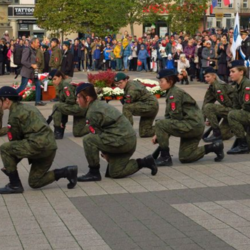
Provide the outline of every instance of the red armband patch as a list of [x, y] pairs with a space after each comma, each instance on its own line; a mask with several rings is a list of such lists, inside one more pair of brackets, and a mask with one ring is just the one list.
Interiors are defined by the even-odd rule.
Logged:
[[69, 97], [70, 95], [70, 90], [69, 92], [68, 87], [64, 87], [64, 90], [67, 96]]
[[245, 94], [245, 101], [249, 101], [250, 97], [250, 93], [247, 91], [250, 91], [250, 87], [246, 87], [245, 89], [247, 92]]
[[173, 112], [176, 108], [176, 104], [177, 103], [173, 102], [169, 105], [171, 105], [171, 109]]
[[55, 61], [56, 62], [58, 62], [58, 58], [56, 56]]
[[224, 102], [224, 98], [223, 94], [221, 94], [222, 91], [221, 90], [217, 90], [218, 95], [219, 93], [220, 101], [223, 102]]
[[11, 129], [11, 125], [8, 124], [7, 126], [8, 130], [7, 135], [10, 142], [13, 138], [12, 134], [10, 130]]
[[89, 128], [90, 133], [95, 134], [95, 130], [90, 124], [89, 120], [86, 120], [86, 126], [90, 127]]

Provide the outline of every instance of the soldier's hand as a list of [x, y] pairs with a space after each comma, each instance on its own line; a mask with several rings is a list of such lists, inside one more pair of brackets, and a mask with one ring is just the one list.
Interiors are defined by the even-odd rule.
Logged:
[[157, 144], [157, 136], [155, 134], [152, 139], [152, 143], [155, 144]]
[[205, 124], [206, 126], [210, 126], [210, 122], [208, 121], [206, 121]]

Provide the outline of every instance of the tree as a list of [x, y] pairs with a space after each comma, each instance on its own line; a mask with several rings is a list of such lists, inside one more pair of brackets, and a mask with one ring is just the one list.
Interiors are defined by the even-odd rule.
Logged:
[[171, 1], [169, 0], [166, 1], [162, 0], [127, 0], [126, 6], [127, 8], [126, 14], [127, 18], [127, 22], [130, 26], [130, 31], [132, 35], [134, 34], [134, 30], [133, 25], [136, 23], [140, 24], [144, 23], [155, 22], [161, 17], [160, 14], [161, 10], [160, 12], [159, 6], [160, 6], [164, 3]]
[[126, 0], [120, 0], [118, 1], [110, 0], [39, 0], [35, 8], [34, 16], [38, 19], [37, 21], [39, 26], [47, 30], [49, 30], [55, 33], [61, 32], [67, 34], [67, 33], [76, 32], [89, 33], [94, 32], [100, 36], [104, 36], [111, 33], [117, 33], [121, 27], [126, 25]]
[[174, 4], [168, 5], [169, 16], [168, 17], [168, 22], [170, 26], [172, 32], [177, 32], [177, 33], [184, 30], [192, 35], [198, 30], [200, 22], [203, 16], [205, 11], [208, 7], [208, 0], [177, 0]]

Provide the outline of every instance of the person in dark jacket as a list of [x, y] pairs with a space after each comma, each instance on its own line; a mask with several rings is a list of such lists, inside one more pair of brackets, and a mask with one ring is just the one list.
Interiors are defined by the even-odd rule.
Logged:
[[49, 62], [50, 60], [50, 54], [48, 50], [48, 46], [44, 44], [43, 46], [42, 44], [42, 49], [44, 56], [44, 68], [43, 72], [45, 73], [50, 72]]
[[228, 45], [226, 38], [222, 38], [221, 41], [223, 42], [219, 44], [217, 53], [218, 55], [218, 74], [220, 78], [221, 79], [226, 82], [228, 82], [228, 73], [229, 75], [227, 64], [227, 53], [226, 53]]
[[63, 42], [63, 58], [62, 63], [61, 70], [66, 76], [73, 77], [74, 69], [73, 55], [72, 54], [69, 50], [70, 46], [70, 43], [68, 41], [64, 41], [66, 42]]
[[24, 45], [23, 40], [20, 40], [19, 43], [15, 44], [14, 49], [14, 64], [17, 65], [17, 69], [16, 70], [17, 74], [19, 74], [21, 69], [22, 63], [21, 65], [22, 54], [24, 47]]
[[76, 39], [75, 38], [74, 43], [71, 47], [71, 53], [73, 54], [74, 62], [74, 71], [79, 71], [79, 69], [81, 58], [81, 48], [79, 44], [79, 39]]

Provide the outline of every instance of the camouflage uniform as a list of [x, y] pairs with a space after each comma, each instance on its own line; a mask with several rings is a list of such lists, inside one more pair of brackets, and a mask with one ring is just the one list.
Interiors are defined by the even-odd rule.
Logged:
[[40, 48], [36, 50], [36, 63], [38, 67], [38, 73], [43, 73], [44, 65], [44, 55], [41, 49]]
[[53, 107], [53, 111], [57, 108], [53, 116], [54, 126], [60, 127], [59, 126], [61, 125], [62, 121], [62, 115], [73, 115], [73, 135], [76, 137], [80, 137], [88, 133], [89, 131], [88, 127], [84, 126], [86, 125], [86, 121], [85, 117], [86, 113], [86, 109], [82, 108], [81, 109], [77, 103], [76, 104], [75, 88], [74, 86], [70, 84], [70, 80], [69, 79], [65, 79], [58, 85], [57, 90], [58, 88], [58, 93], [59, 103], [56, 103]]
[[52, 52], [49, 63], [49, 68], [50, 66], [51, 70], [56, 69], [60, 70], [62, 61], [62, 53], [58, 46], [57, 46], [53, 48], [52, 47]]
[[236, 94], [234, 99], [233, 106], [234, 110], [230, 111], [228, 115], [228, 119], [230, 127], [237, 138], [244, 138], [245, 136], [246, 131], [247, 133], [247, 140], [249, 147], [250, 145], [250, 80], [245, 77], [244, 77], [241, 82], [240, 84], [236, 84]]
[[3, 115], [4, 113], [2, 109], [0, 109], [0, 136], [3, 136], [7, 134], [8, 130], [8, 128], [6, 127], [2, 127], [2, 123]]
[[174, 86], [168, 90], [166, 94], [166, 102], [165, 119], [157, 121], [155, 126], [155, 130], [158, 142], [160, 147], [164, 150], [168, 149], [169, 145], [169, 139], [170, 135], [182, 138], [181, 139], [180, 143], [179, 156], [179, 160], [183, 163], [187, 163], [197, 161], [205, 155], [205, 150], [204, 146], [198, 147], [200, 141], [204, 130], [204, 126], [203, 115], [196, 102], [193, 98], [184, 91], [175, 86]]
[[89, 104], [86, 117], [86, 122], [88, 125], [90, 132], [89, 134], [83, 137], [83, 145], [86, 157], [89, 164], [89, 168], [92, 169], [99, 168], [99, 151], [100, 151], [107, 156], [109, 165], [109, 176], [113, 178], [122, 178], [137, 172], [139, 168], [136, 160], [130, 159], [136, 148], [136, 137], [135, 132], [127, 119], [115, 108], [98, 100], [96, 100]]
[[153, 124], [155, 118], [158, 112], [159, 106], [158, 102], [155, 96], [148, 92], [145, 87], [140, 82], [136, 81], [128, 81], [128, 82], [124, 90], [125, 103], [123, 106], [123, 113], [133, 126], [133, 116], [140, 116], [139, 133], [140, 137], [151, 137], [155, 134], [155, 130]]
[[[211, 85], [210, 85], [205, 95], [205, 96], [202, 108], [204, 116], [209, 119], [208, 120], [213, 130], [215, 129], [219, 129], [221, 133], [222, 137], [222, 139], [226, 140], [231, 138], [235, 135], [233, 135], [229, 126], [227, 117], [228, 113], [232, 110], [233, 104], [233, 100], [235, 92], [234, 88], [230, 85], [220, 82], [216, 81]], [[221, 124], [219, 124], [218, 119], [219, 118], [223, 118], [223, 120]], [[220, 104], [214, 104], [217, 100]]]
[[50, 169], [56, 153], [57, 147], [52, 131], [47, 124], [44, 118], [37, 108], [29, 105], [13, 102], [10, 108], [8, 123], [11, 127], [8, 132], [9, 142], [5, 143], [0, 146], [1, 155], [4, 167], [6, 170], [7, 174], [17, 171], [17, 164], [24, 158], [28, 158], [30, 164], [32, 164], [29, 176], [29, 185], [33, 188], [39, 188], [54, 182], [55, 178], [54, 171], [47, 171]]

